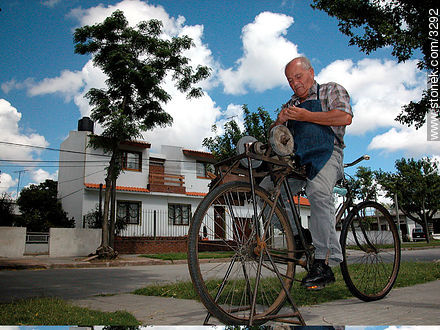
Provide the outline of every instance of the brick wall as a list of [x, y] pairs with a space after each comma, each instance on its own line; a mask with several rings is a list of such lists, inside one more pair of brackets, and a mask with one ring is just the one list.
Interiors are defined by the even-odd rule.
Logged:
[[115, 237], [115, 250], [122, 254], [158, 253], [183, 252], [186, 252], [187, 248], [187, 237], [157, 237], [156, 239], [149, 237]]

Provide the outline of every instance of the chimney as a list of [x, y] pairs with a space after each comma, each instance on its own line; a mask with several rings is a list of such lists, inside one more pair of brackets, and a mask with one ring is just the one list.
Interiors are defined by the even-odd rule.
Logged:
[[94, 122], [88, 117], [84, 117], [78, 121], [78, 131], [88, 131], [92, 133], [94, 132]]

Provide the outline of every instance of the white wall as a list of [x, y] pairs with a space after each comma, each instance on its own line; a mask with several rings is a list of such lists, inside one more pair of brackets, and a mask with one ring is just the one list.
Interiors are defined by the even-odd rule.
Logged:
[[75, 220], [75, 227], [82, 227], [82, 202], [85, 172], [84, 163], [88, 132], [82, 131], [71, 131], [68, 138], [61, 144], [61, 150], [75, 151], [79, 153], [73, 153], [60, 151], [60, 164], [58, 178], [58, 198], [61, 198], [63, 210], [67, 212], [69, 218], [73, 217]]
[[0, 227], [0, 257], [4, 257], [13, 258], [22, 257], [25, 251], [26, 233], [26, 227]]
[[101, 229], [92, 229], [70, 228], [50, 228], [49, 255], [52, 257], [79, 256], [86, 256], [92, 253], [94, 253], [101, 243]]

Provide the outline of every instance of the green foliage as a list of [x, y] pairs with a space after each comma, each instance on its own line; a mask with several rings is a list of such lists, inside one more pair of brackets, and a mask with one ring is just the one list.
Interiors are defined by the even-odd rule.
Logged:
[[129, 313], [124, 311], [110, 312], [104, 312], [96, 311], [72, 305], [59, 298], [38, 298], [34, 299], [18, 300], [11, 303], [1, 304], [0, 313], [0, 324], [5, 325], [70, 325], [93, 326], [97, 325], [130, 326], [139, 325], [139, 321]]
[[[209, 137], [204, 139], [202, 145], [208, 148], [218, 161], [223, 160], [236, 155], [236, 145], [240, 138], [246, 135], [254, 136], [258, 141], [267, 142], [269, 129], [273, 122], [268, 112], [260, 107], [254, 112], [251, 113], [247, 106], [243, 105], [242, 107], [244, 115], [244, 129], [242, 132], [238, 124], [235, 120], [230, 120], [224, 124], [224, 131], [223, 135], [217, 135], [214, 137]], [[216, 134], [218, 130], [216, 125], [213, 125], [212, 130]]]
[[398, 205], [405, 215], [422, 225], [426, 231], [424, 219], [424, 212], [426, 215], [427, 223], [431, 222], [436, 213], [440, 210], [440, 177], [438, 164], [429, 158], [425, 158], [418, 160], [403, 158], [395, 161], [396, 173], [383, 172], [382, 170], [376, 172], [376, 177], [378, 182], [386, 190], [386, 196], [394, 200], [394, 195], [397, 194]]
[[[306, 290], [298, 284], [294, 284], [291, 290], [291, 294], [295, 299], [296, 306], [305, 306], [323, 303], [340, 299], [352, 298], [352, 296], [345, 284], [339, 267], [333, 267], [334, 274], [337, 282], [319, 291], [310, 291]], [[436, 280], [440, 279], [440, 264], [433, 262], [402, 262], [400, 268], [399, 274], [394, 287], [404, 287]], [[179, 299], [194, 299], [199, 300], [198, 296], [195, 292], [191, 282], [179, 282], [175, 283], [162, 285], [152, 285], [132, 292], [136, 294], [150, 296], [158, 296], [173, 297]], [[274, 274], [273, 278], [267, 278], [262, 279], [263, 283], [259, 282], [261, 286], [279, 287], [280, 292], [282, 290], [280, 285]], [[365, 271], [365, 264], [352, 264], [350, 267], [362, 277], [362, 271]], [[242, 295], [239, 290], [245, 290], [245, 285], [238, 285], [234, 285], [235, 291], [235, 295], [239, 300]], [[205, 284], [216, 287], [220, 285], [221, 281], [212, 280]], [[241, 301], [237, 301], [238, 306]]]
[[[85, 215], [84, 215], [86, 223], [88, 224], [88, 228], [97, 228], [101, 229], [102, 227], [102, 220], [103, 216], [100, 211], [98, 206], [100, 205], [96, 204], [94, 209], [90, 211]], [[115, 229], [116, 233], [118, 233], [124, 229], [125, 229], [128, 224], [124, 219], [117, 217], [116, 218]]]
[[359, 166], [356, 171], [355, 178], [349, 178], [349, 185], [351, 189], [354, 196], [360, 200], [377, 200], [377, 196], [378, 192], [377, 185], [374, 179], [374, 171], [372, 171], [370, 167]]
[[0, 226], [14, 226], [15, 220], [16, 222], [16, 217], [14, 214], [13, 205], [13, 201], [10, 195], [5, 192], [0, 195]]
[[[418, 64], [419, 70], [437, 70], [432, 61], [430, 25], [429, 19], [433, 16], [429, 9], [438, 8], [437, 1], [431, 0], [422, 1], [414, 0], [393, 0], [389, 1], [375, 0], [370, 1], [358, 0], [313, 0], [312, 7], [324, 11], [329, 15], [339, 20], [339, 30], [350, 38], [349, 45], [356, 45], [367, 54], [384, 47], [390, 47], [393, 55], [401, 62], [411, 59], [415, 53], [419, 52], [423, 55]], [[402, 113], [395, 119], [401, 123], [419, 128], [424, 124], [428, 109], [426, 105], [428, 92], [424, 91], [421, 102], [413, 102], [403, 107]], [[440, 110], [436, 109], [438, 115], [440, 116]]]
[[28, 231], [45, 232], [49, 231], [49, 228], [55, 227], [70, 228], [74, 227], [75, 222], [73, 218], [69, 219], [66, 212], [62, 208], [60, 201], [57, 198], [57, 182], [52, 180], [46, 180], [45, 182], [22, 189], [20, 196], [17, 201], [20, 211], [22, 215], [18, 224], [27, 228]]
[[179, 91], [188, 93], [188, 97], [198, 97], [202, 95], [201, 88], [191, 86], [209, 76], [209, 68], [200, 66], [194, 69], [189, 64], [189, 58], [182, 56], [182, 52], [191, 48], [193, 44], [191, 39], [186, 36], [173, 38], [169, 40], [161, 39], [162, 29], [162, 24], [158, 19], [139, 23], [135, 28], [130, 27], [122, 11], [118, 10], [100, 24], [78, 28], [74, 34], [75, 52], [79, 54], [93, 54], [93, 61], [96, 66], [100, 67], [107, 76], [107, 89], [98, 89], [92, 88], [86, 95], [93, 108], [91, 117], [105, 128], [103, 136], [115, 138], [119, 141], [129, 140], [138, 136], [142, 130], [147, 130], [158, 126], [165, 126], [172, 122], [171, 116], [163, 110], [162, 106], [172, 98], [161, 86], [167, 74], [171, 73]]

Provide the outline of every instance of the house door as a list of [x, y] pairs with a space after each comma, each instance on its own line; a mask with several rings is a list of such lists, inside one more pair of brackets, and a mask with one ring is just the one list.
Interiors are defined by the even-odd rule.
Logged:
[[225, 208], [222, 206], [214, 206], [214, 215], [215, 239], [224, 239], [226, 238], [225, 231]]

